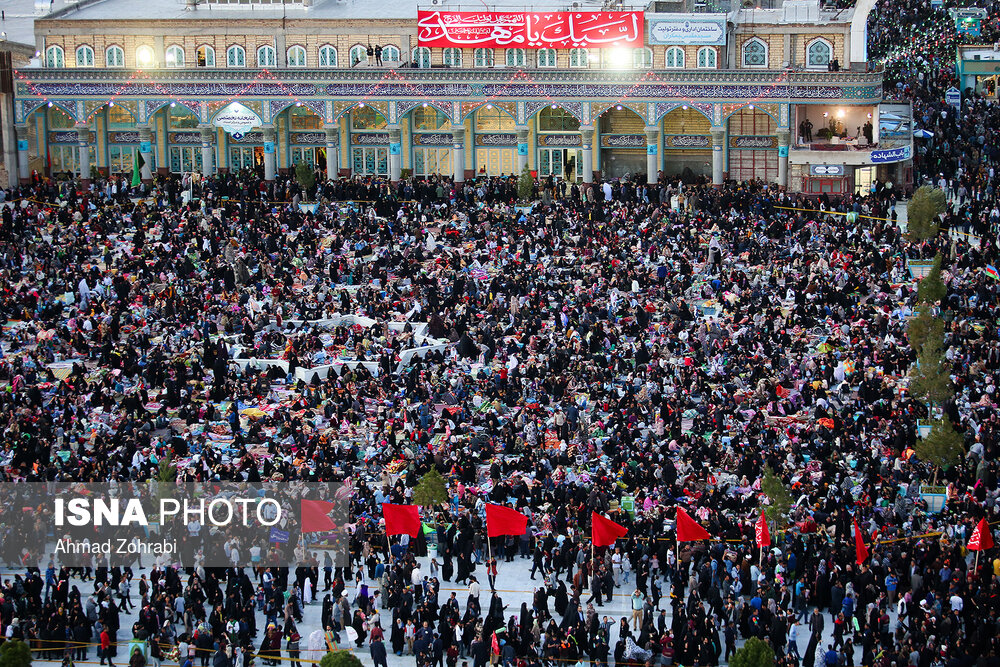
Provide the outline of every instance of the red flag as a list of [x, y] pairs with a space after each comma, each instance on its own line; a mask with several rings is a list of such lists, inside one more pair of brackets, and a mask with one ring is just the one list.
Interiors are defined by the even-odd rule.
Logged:
[[486, 518], [488, 538], [507, 535], [519, 536], [524, 535], [527, 529], [527, 516], [513, 509], [500, 505], [486, 504]]
[[305, 533], [328, 531], [336, 530], [336, 525], [327, 514], [334, 508], [334, 503], [328, 501], [300, 499], [301, 525], [301, 531]]
[[755, 524], [755, 533], [757, 544], [759, 548], [770, 547], [771, 541], [769, 531], [763, 510]]
[[595, 512], [592, 512], [592, 542], [595, 547], [614, 545], [616, 540], [626, 536], [628, 531], [625, 527], [611, 520], [606, 518]]
[[856, 550], [856, 560], [859, 565], [863, 563], [869, 557], [869, 551], [864, 542], [862, 532], [857, 522], [857, 519], [854, 519], [855, 542]]
[[676, 520], [677, 540], [679, 542], [694, 541], [711, 539], [709, 533], [680, 507], [678, 507]]
[[994, 542], [988, 522], [983, 518], [976, 526], [966, 547], [972, 551], [988, 550], [994, 546]]
[[393, 535], [406, 534], [415, 539], [419, 534], [422, 527], [418, 507], [414, 505], [402, 505], [383, 503], [382, 506], [387, 535]]

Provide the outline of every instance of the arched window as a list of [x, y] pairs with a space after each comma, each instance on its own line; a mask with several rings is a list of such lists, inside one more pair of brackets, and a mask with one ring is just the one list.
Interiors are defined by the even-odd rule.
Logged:
[[512, 49], [506, 49], [506, 67], [523, 67], [525, 63], [525, 49], [514, 48]]
[[647, 47], [633, 49], [633, 68], [638, 69], [652, 68], [653, 53], [651, 49]]
[[442, 129], [449, 124], [449, 119], [444, 113], [432, 106], [423, 106], [415, 109], [412, 114], [413, 129], [420, 131], [433, 131]]
[[539, 49], [537, 56], [537, 66], [540, 68], [552, 68], [556, 67], [557, 61], [557, 53], [555, 49]]
[[665, 62], [665, 67], [669, 69], [672, 68], [684, 68], [685, 64], [685, 52], [681, 47], [673, 46], [666, 49]]
[[458, 68], [462, 67], [462, 50], [459, 48], [450, 47], [452, 48], [445, 48], [443, 52], [443, 64], [449, 67], [454, 67]]
[[136, 48], [136, 62], [138, 67], [150, 67], [154, 65], [155, 61], [155, 55], [151, 46], [143, 45]]
[[335, 47], [329, 45], [325, 45], [319, 48], [319, 67], [325, 67], [334, 68], [338, 66], [338, 55]]
[[400, 53], [398, 48], [393, 45], [384, 45], [382, 53], [383, 62], [387, 61], [392, 62], [398, 62], [400, 59]]
[[763, 68], [767, 66], [768, 62], [768, 51], [766, 43], [757, 38], [752, 38], [743, 45], [742, 54], [742, 62], [744, 67], [754, 67]]
[[197, 57], [197, 67], [215, 67], [215, 55], [214, 48], [210, 46], [204, 45], [198, 48], [196, 53]]
[[241, 68], [246, 66], [246, 54], [244, 48], [238, 45], [232, 45], [227, 50], [227, 67]]
[[578, 131], [580, 126], [580, 121], [574, 116], [560, 107], [554, 105], [543, 109], [539, 112], [538, 123], [538, 129], [541, 131], [547, 131], [562, 132], [566, 131], [573, 132]]
[[76, 50], [76, 67], [94, 67], [94, 50], [89, 46], [84, 45], [78, 47]]
[[122, 48], [118, 46], [111, 46], [106, 49], [105, 56], [105, 65], [109, 68], [124, 67], [124, 52]]
[[821, 38], [817, 38], [808, 44], [806, 52], [806, 63], [808, 68], [827, 69], [832, 59], [832, 47], [829, 42]]
[[262, 68], [267, 67], [276, 67], [276, 55], [275, 50], [272, 46], [266, 45], [258, 48], [257, 51], [257, 66]]
[[712, 47], [703, 47], [698, 50], [698, 68], [702, 68], [713, 69], [717, 68], [717, 51]]
[[492, 67], [494, 64], [494, 53], [492, 48], [477, 48], [474, 52], [474, 67], [481, 68]]
[[360, 131], [367, 130], [384, 130], [387, 126], [386, 120], [382, 114], [378, 112], [370, 106], [357, 106], [351, 110], [350, 114], [351, 122], [351, 129]]
[[165, 63], [166, 67], [183, 67], [185, 63], [185, 56], [183, 48], [177, 45], [172, 45], [166, 49], [165, 56]]
[[429, 47], [415, 47], [412, 52], [412, 60], [418, 68], [430, 68], [431, 64], [431, 52]]
[[588, 50], [584, 48], [575, 48], [570, 50], [570, 61], [569, 63], [570, 67], [588, 67]]
[[45, 52], [45, 66], [51, 68], [61, 68], [65, 67], [65, 58], [63, 49], [59, 46], [49, 46]]
[[303, 46], [295, 45], [288, 49], [286, 54], [288, 67], [306, 67], [306, 50]]
[[367, 60], [367, 52], [365, 47], [361, 45], [356, 45], [351, 48], [349, 53], [350, 65], [352, 67]]

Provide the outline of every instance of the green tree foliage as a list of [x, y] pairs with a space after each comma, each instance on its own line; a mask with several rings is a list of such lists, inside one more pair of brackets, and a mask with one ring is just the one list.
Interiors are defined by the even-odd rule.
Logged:
[[929, 309], [921, 309], [918, 315], [910, 320], [907, 327], [907, 335], [910, 345], [916, 353], [920, 355], [927, 340], [943, 341], [944, 335], [944, 322], [932, 314]]
[[296, 179], [303, 192], [303, 198], [307, 198], [309, 193], [315, 185], [315, 173], [311, 167], [304, 162], [298, 162], [295, 167], [295, 173]]
[[914, 194], [907, 206], [907, 235], [911, 240], [920, 241], [932, 238], [937, 235], [939, 230], [938, 216], [946, 210], [946, 197], [942, 190], [928, 186], [921, 186]]
[[169, 453], [160, 460], [158, 465], [157, 480], [159, 482], [171, 483], [176, 481], [177, 473], [177, 468], [173, 461], [173, 453]]
[[735, 652], [729, 663], [730, 667], [773, 667], [775, 663], [775, 655], [773, 649], [767, 642], [755, 637], [750, 637], [742, 648]]
[[335, 650], [324, 655], [320, 662], [320, 667], [362, 667], [363, 663], [353, 652], [346, 650]]
[[919, 460], [928, 463], [934, 467], [934, 477], [932, 483], [936, 485], [938, 470], [948, 470], [959, 462], [964, 454], [963, 437], [955, 431], [949, 419], [945, 418], [931, 422], [931, 430], [927, 437], [918, 440], [913, 450]]
[[0, 667], [29, 667], [32, 662], [32, 657], [31, 652], [27, 644], [23, 641], [14, 639], [15, 640], [9, 640], [0, 645]]
[[770, 502], [764, 509], [765, 514], [769, 523], [777, 528], [782, 527], [793, 503], [792, 497], [783, 481], [770, 466], [765, 465], [764, 474], [761, 484], [761, 490]]
[[947, 287], [941, 279], [941, 272], [942, 256], [939, 252], [935, 257], [930, 272], [919, 281], [918, 286], [917, 297], [918, 303], [922, 305], [929, 304], [935, 304], [941, 301], [947, 295]]
[[413, 498], [415, 503], [421, 507], [433, 507], [447, 502], [449, 497], [445, 480], [433, 465], [430, 470], [421, 477], [414, 489]]
[[534, 180], [527, 165], [525, 165], [521, 172], [518, 181], [518, 185], [517, 189], [518, 193], [518, 198], [521, 202], [526, 203], [530, 201], [533, 194], [534, 184]]
[[[941, 405], [951, 398], [952, 392], [950, 374], [950, 364], [946, 361], [942, 352], [943, 342], [943, 336], [927, 335], [921, 344], [918, 354], [918, 363], [911, 369], [909, 391], [912, 396], [925, 403], [930, 408]], [[939, 330], [943, 331], [943, 327], [934, 326], [929, 334], [935, 334]]]

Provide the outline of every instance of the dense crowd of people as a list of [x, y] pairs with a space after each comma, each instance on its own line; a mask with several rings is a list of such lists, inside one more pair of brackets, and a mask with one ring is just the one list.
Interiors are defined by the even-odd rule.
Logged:
[[[936, 133], [917, 158], [919, 177], [947, 190], [951, 203], [943, 225], [982, 236], [973, 244], [947, 235], [915, 243], [895, 223], [898, 186], [819, 203], [754, 181], [713, 187], [672, 181], [586, 185], [538, 181], [529, 207], [519, 205], [517, 179], [484, 177], [459, 185], [444, 177], [391, 183], [358, 178], [319, 184], [316, 213], [298, 209], [303, 194], [289, 177], [268, 184], [255, 173], [225, 174], [190, 185], [165, 177], [138, 191], [123, 180], [58, 183], [42, 178], [7, 192], [0, 222], [2, 481], [145, 480], [169, 461], [180, 480], [350, 480], [353, 490], [350, 566], [311, 555], [295, 569], [175, 567], [156, 561], [129, 568], [48, 566], [7, 571], [0, 592], [0, 624], [6, 639], [28, 639], [37, 659], [72, 660], [145, 660], [124, 647], [144, 639], [156, 664], [231, 666], [317, 659], [331, 643], [363, 649], [377, 666], [406, 653], [420, 665], [535, 666], [547, 663], [719, 665], [752, 636], [769, 642], [781, 665], [915, 667], [998, 664], [1000, 556], [986, 551], [981, 559], [964, 547], [979, 519], [998, 520], [998, 282], [982, 269], [998, 263], [995, 147], [987, 135], [998, 121], [997, 106], [969, 90], [960, 112], [943, 103], [951, 66], [936, 53], [890, 66], [889, 90], [914, 102], [916, 124]], [[906, 391], [916, 356], [905, 334], [918, 294], [907, 262], [942, 256], [947, 295], [932, 307], [946, 323], [946, 356], [955, 393], [942, 412], [964, 439], [965, 456], [941, 473], [947, 502], [932, 509], [920, 489], [938, 473], [913, 452], [927, 407]], [[410, 503], [418, 480], [433, 467], [445, 477], [450, 501], [423, 512], [434, 537], [394, 538], [387, 553], [381, 503]], [[794, 501], [773, 523], [773, 549], [757, 549], [753, 523], [772, 499], [761, 488], [768, 467]], [[530, 518], [527, 534], [485, 542], [484, 505], [489, 502], [513, 506]], [[509, 609], [493, 582], [515, 560], [530, 574], [531, 602]], [[4, 526], [4, 558], [46, 558], [45, 538], [26, 540], [30, 524]], [[588, 539], [592, 510], [612, 517], [630, 530], [614, 547], [593, 549]], [[716, 539], [676, 547], [675, 508], [685, 508]], [[937, 10], [888, 1], [878, 15], [933, 20]], [[321, 605], [321, 632], [299, 635], [309, 603]], [[874, 29], [872, 52], [888, 53], [893, 31]], [[856, 559], [856, 528], [871, 548], [870, 558]], [[613, 598], [630, 610], [623, 617], [602, 613]], [[866, 215], [850, 220], [815, 209]]]

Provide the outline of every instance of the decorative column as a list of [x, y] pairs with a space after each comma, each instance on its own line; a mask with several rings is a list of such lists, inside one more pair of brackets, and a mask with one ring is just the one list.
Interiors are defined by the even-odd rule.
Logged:
[[17, 157], [18, 177], [21, 183], [26, 185], [30, 180], [29, 157], [29, 140], [28, 127], [24, 125], [17, 125], [15, 129], [17, 140]]
[[212, 127], [203, 125], [199, 127], [200, 131], [202, 164], [202, 176], [209, 177], [214, 174], [214, 145], [213, 147], [214, 132]]
[[144, 163], [140, 171], [140, 175], [141, 179], [144, 184], [150, 184], [152, 180], [151, 163], [152, 165], [152, 129], [147, 125], [141, 125], [138, 128], [140, 142], [139, 147], [139, 153]]
[[275, 162], [275, 145], [276, 133], [274, 127], [263, 127], [264, 151], [265, 181], [274, 181], [276, 169]]
[[84, 188], [89, 187], [91, 179], [90, 176], [90, 158], [89, 154], [90, 132], [89, 127], [85, 124], [77, 124], [76, 129], [78, 136], [79, 158], [80, 179]]
[[453, 152], [453, 160], [454, 180], [455, 184], [464, 182], [465, 178], [464, 174], [465, 170], [465, 149], [464, 145], [465, 129], [463, 126], [453, 126], [451, 130], [453, 142], [452, 146]]
[[724, 149], [726, 138], [726, 131], [724, 127], [712, 127], [711, 130], [713, 153], [712, 168], [712, 184], [716, 187], [721, 187], [723, 183], [724, 161]]
[[658, 147], [660, 139], [660, 129], [656, 126], [646, 126], [645, 131], [647, 142], [647, 184], [655, 184], [658, 182], [659, 162]]
[[593, 126], [585, 126], [581, 125], [580, 129], [582, 145], [582, 182], [586, 184], [593, 184], [593, 152], [594, 130]]
[[326, 137], [325, 141], [326, 147], [327, 175], [327, 179], [331, 181], [338, 179], [338, 151], [339, 127], [326, 127], [325, 130]]
[[788, 169], [789, 157], [790, 135], [790, 128], [783, 128], [779, 127], [777, 130], [778, 146], [778, 175], [777, 184], [783, 189], [787, 189], [788, 185]]
[[391, 183], [396, 183], [400, 180], [401, 172], [401, 158], [402, 148], [400, 126], [397, 124], [388, 126], [389, 140], [389, 174]]
[[516, 126], [517, 138], [517, 174], [520, 175], [528, 164], [529, 143], [530, 132], [528, 127], [526, 127]]

